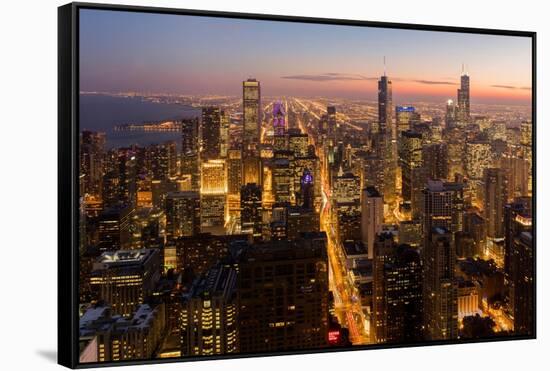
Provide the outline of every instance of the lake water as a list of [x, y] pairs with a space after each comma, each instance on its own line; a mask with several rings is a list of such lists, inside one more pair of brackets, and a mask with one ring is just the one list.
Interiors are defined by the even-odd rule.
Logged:
[[118, 125], [179, 119], [193, 117], [200, 115], [200, 109], [180, 104], [169, 104], [144, 101], [140, 98], [128, 97], [130, 98], [96, 94], [92, 95], [80, 95], [80, 131], [88, 130], [105, 132], [107, 137], [107, 148], [123, 147], [135, 144], [143, 146], [173, 140], [180, 146], [180, 134], [175, 132], [162, 133], [140, 132], [131, 132], [127, 131], [115, 132], [114, 127]]

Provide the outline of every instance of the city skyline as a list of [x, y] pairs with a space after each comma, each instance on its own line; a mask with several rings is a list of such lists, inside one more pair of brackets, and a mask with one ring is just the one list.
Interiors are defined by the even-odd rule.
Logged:
[[[442, 81], [445, 71], [425, 64], [427, 40], [435, 54], [444, 54], [449, 40], [420, 31], [400, 31], [396, 48], [395, 30], [376, 30], [336, 26], [330, 35], [309, 28], [292, 43], [286, 43], [297, 25], [267, 22], [254, 32], [248, 26], [226, 28], [233, 20], [217, 21], [202, 29], [211, 19], [193, 17], [186, 34], [178, 21], [157, 24], [165, 32], [171, 25], [173, 35], [199, 37], [202, 47], [191, 51], [180, 77], [188, 82], [188, 95], [82, 94], [79, 104], [79, 346], [81, 363], [145, 359], [345, 349], [379, 344], [396, 345], [534, 336], [533, 129], [530, 107], [510, 104], [502, 96], [496, 105], [478, 103], [495, 93], [476, 88], [488, 82], [478, 73], [468, 74], [466, 67]], [[173, 75], [171, 54], [162, 53], [173, 40], [147, 30], [161, 16], [155, 15], [146, 28], [133, 16], [117, 25], [123, 32], [111, 35], [113, 42], [94, 44], [94, 39], [83, 39], [85, 54], [97, 48], [96, 59], [84, 60], [79, 73], [85, 81], [99, 68], [116, 86], [127, 80], [140, 86], [152, 83], [167, 88], [165, 77]], [[340, 51], [352, 41], [341, 32], [380, 32], [373, 38], [381, 48], [402, 49], [409, 66], [394, 67], [395, 78], [384, 63], [376, 77], [335, 73], [282, 75], [289, 67], [276, 60], [264, 65], [265, 55], [291, 56], [323, 68], [324, 60], [348, 61]], [[251, 64], [249, 43], [270, 41], [268, 50]], [[231, 43], [214, 40], [222, 29], [245, 46], [231, 52]], [[108, 33], [111, 20], [122, 13], [96, 19], [97, 34]], [[399, 77], [408, 67], [419, 71], [421, 64], [427, 71], [422, 80]], [[314, 98], [301, 96], [298, 83], [306, 90], [323, 85]], [[372, 101], [340, 97], [358, 89]], [[504, 75], [502, 82], [520, 78], [529, 68]], [[212, 90], [221, 89], [231, 83], [232, 96], [213, 95]], [[417, 40], [411, 52], [403, 42], [402, 32]], [[440, 90], [446, 94], [428, 103], [419, 100]], [[135, 43], [119, 50], [115, 47], [128, 36]], [[166, 64], [163, 70], [152, 70], [147, 60]], [[304, 47], [311, 37], [324, 42], [314, 48]], [[351, 63], [369, 56], [355, 50]], [[140, 50], [146, 35], [156, 42]], [[478, 43], [474, 51], [478, 58], [486, 58]], [[113, 75], [111, 68], [128, 67], [124, 73]], [[197, 49], [204, 63], [194, 66]], [[529, 49], [509, 60], [530, 56]], [[412, 104], [403, 104], [410, 88]], [[333, 37], [343, 38], [343, 44], [330, 43]], [[226, 63], [227, 68], [221, 77], [218, 66]], [[128, 63], [138, 51], [144, 56]]]
[[117, 92], [128, 91], [188, 94], [217, 94], [238, 95], [237, 83], [251, 76], [265, 82], [265, 95], [325, 96], [371, 100], [376, 92], [376, 81], [385, 68], [395, 87], [394, 99], [402, 103], [418, 101], [442, 101], [454, 96], [458, 83], [455, 76], [465, 71], [476, 80], [472, 88], [473, 103], [529, 104], [531, 97], [531, 40], [519, 37], [408, 30], [231, 19], [207, 17], [83, 10], [81, 14], [81, 86], [81, 91], [100, 91]]

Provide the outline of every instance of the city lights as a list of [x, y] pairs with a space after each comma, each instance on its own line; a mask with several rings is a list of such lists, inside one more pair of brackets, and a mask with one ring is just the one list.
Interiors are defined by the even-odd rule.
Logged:
[[[106, 107], [87, 111], [81, 121], [94, 122], [108, 105], [132, 104], [128, 120], [80, 130], [79, 156], [79, 285], [81, 362], [281, 352], [387, 344], [411, 344], [533, 334], [533, 183], [532, 122], [530, 106], [480, 100], [478, 85], [488, 77], [457, 70], [460, 62], [447, 66], [456, 76], [438, 82], [438, 75], [408, 78], [381, 65], [376, 77], [333, 72], [319, 75], [286, 75], [276, 80], [260, 68], [239, 71], [220, 54], [221, 61], [203, 61], [207, 66], [223, 63], [223, 74], [217, 70], [198, 88], [193, 79], [188, 82], [197, 93], [81, 92], [82, 99]], [[417, 85], [437, 87], [444, 95], [430, 96]]]

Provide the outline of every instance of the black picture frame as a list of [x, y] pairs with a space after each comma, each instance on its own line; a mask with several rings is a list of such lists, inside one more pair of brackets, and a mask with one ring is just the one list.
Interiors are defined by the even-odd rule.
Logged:
[[[120, 5], [74, 2], [58, 8], [58, 302], [58, 363], [69, 368], [81, 368], [181, 362], [302, 354], [408, 347], [473, 343], [512, 340], [536, 339], [536, 221], [536, 157], [537, 93], [536, 32], [443, 26], [416, 24], [382, 22], [258, 14]], [[248, 354], [225, 355], [92, 363], [79, 364], [79, 345], [78, 288], [79, 267], [78, 260], [78, 180], [79, 108], [78, 104], [79, 86], [79, 10], [88, 9], [161, 14], [184, 15], [289, 22], [372, 27], [396, 29], [525, 37], [531, 39], [532, 51], [532, 96], [533, 206], [534, 292], [534, 330], [532, 336], [512, 335], [488, 339], [475, 339], [440, 341], [427, 341], [417, 344], [391, 344], [356, 346], [352, 348], [335, 348]]]

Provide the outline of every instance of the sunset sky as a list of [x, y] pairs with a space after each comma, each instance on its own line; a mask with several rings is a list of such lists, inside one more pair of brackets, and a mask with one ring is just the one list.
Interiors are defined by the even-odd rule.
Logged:
[[262, 82], [262, 95], [324, 96], [376, 100], [376, 81], [383, 72], [383, 56], [387, 57], [387, 74], [393, 82], [394, 99], [396, 103], [419, 100], [441, 100], [455, 97], [463, 62], [471, 78], [471, 103], [529, 104], [531, 97], [531, 38], [422, 31], [248, 20], [97, 10], [80, 10], [80, 91], [130, 91], [194, 94], [241, 94], [241, 80], [253, 76]]

